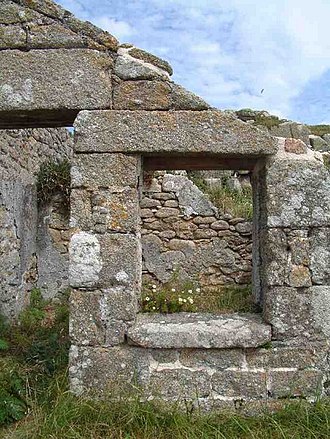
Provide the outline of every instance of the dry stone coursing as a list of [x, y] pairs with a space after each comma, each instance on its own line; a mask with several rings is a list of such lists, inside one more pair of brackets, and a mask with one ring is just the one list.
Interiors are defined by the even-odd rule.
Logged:
[[252, 257], [252, 223], [241, 218], [234, 218], [229, 214], [221, 213], [186, 175], [163, 174], [165, 173], [145, 174], [143, 193], [140, 205], [141, 209], [143, 258], [144, 278], [146, 282], [153, 280], [163, 283], [172, 279], [174, 274], [180, 279], [197, 281], [202, 288], [203, 292], [213, 291], [229, 284], [247, 285], [251, 283]]
[[[71, 347], [70, 362], [71, 387], [77, 394], [89, 389], [105, 393], [115, 385], [141, 385], [147, 397], [159, 395], [165, 400], [176, 401], [181, 398], [206, 409], [241, 405], [283, 398], [297, 397], [313, 399], [327, 392], [325, 383], [328, 373], [329, 306], [328, 231], [329, 226], [328, 175], [317, 155], [299, 145], [276, 143], [270, 134], [298, 139], [324, 151], [325, 143], [311, 137], [305, 126], [286, 121], [254, 126], [260, 115], [226, 113], [212, 110], [202, 100], [170, 81], [171, 69], [167, 63], [130, 45], [119, 47], [115, 38], [87, 23], [81, 22], [50, 0], [7, 0], [0, 3], [0, 71], [4, 72], [0, 81], [0, 127], [64, 126], [72, 123], [81, 109], [76, 124], [71, 221], [75, 228], [71, 241], [71, 271], [75, 290], [72, 296], [71, 333], [75, 344]], [[217, 169], [241, 169], [243, 161], [254, 174], [255, 212], [254, 278], [263, 309], [263, 327], [267, 333], [272, 329], [272, 346], [268, 351], [252, 343], [243, 350], [235, 345], [226, 349], [205, 349], [205, 333], [202, 346], [196, 349], [198, 337], [190, 338], [192, 346], [184, 349], [142, 348], [127, 344], [128, 331], [145, 339], [146, 325], [134, 326], [141, 285], [142, 258], [138, 217], [138, 196], [141, 160], [151, 169], [172, 169], [152, 166], [153, 158], [165, 160], [174, 156], [188, 167], [209, 168], [216, 164]], [[174, 260], [180, 263], [193, 251], [191, 241], [215, 241], [212, 257], [234, 261], [239, 248], [231, 248], [224, 238], [234, 232], [244, 236], [250, 228], [212, 214], [189, 213], [202, 220], [187, 222], [184, 216], [178, 221], [173, 220], [181, 211], [179, 198], [155, 181], [148, 202], [143, 208], [144, 225], [149, 223], [152, 252], [163, 241], [171, 244], [162, 263], [167, 268]], [[32, 187], [4, 181], [1, 196], [4, 242], [3, 253], [10, 263], [4, 279], [10, 287], [10, 296], [17, 294], [17, 285], [35, 283], [38, 272], [33, 225], [37, 219]], [[78, 276], [83, 261], [80, 252], [92, 250], [96, 267], [87, 267], [90, 277]], [[192, 203], [194, 212], [211, 207], [197, 202], [196, 192], [180, 190], [180, 196]], [[57, 219], [55, 214], [53, 235], [65, 239], [55, 226]], [[82, 236], [99, 245], [88, 247]], [[275, 261], [272, 274], [269, 270], [272, 252]], [[285, 241], [290, 248], [281, 248]]]
[[68, 258], [67, 251], [70, 234], [68, 228], [68, 220], [62, 212], [63, 199], [60, 195], [54, 198], [50, 204], [38, 208], [36, 188], [36, 177], [40, 164], [48, 160], [56, 160], [66, 158], [70, 159], [72, 148], [72, 138], [65, 129], [31, 129], [27, 130], [0, 130], [0, 173], [1, 177], [0, 192], [0, 199], [1, 269], [1, 293], [0, 308], [2, 313], [13, 318], [23, 306], [27, 304], [30, 290], [37, 286], [42, 288], [45, 297], [52, 297], [59, 291], [68, 287]]

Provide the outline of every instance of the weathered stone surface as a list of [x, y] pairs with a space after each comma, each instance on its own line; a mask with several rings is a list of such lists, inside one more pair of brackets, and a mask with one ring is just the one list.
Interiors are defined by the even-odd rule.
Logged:
[[63, 26], [62, 24], [54, 22], [54, 23], [47, 25], [31, 24], [28, 28], [28, 34], [29, 38], [26, 46], [31, 49], [62, 49], [83, 48], [87, 46], [86, 40], [82, 36]]
[[244, 362], [244, 357], [243, 350], [235, 349], [209, 349], [205, 350], [201, 349], [186, 349], [181, 351], [178, 359], [183, 366], [191, 368], [211, 368], [215, 370], [223, 370], [232, 367], [238, 368], [243, 366]]
[[269, 289], [266, 295], [264, 310], [264, 316], [266, 321], [272, 325], [275, 337], [280, 340], [290, 339], [298, 337], [302, 339], [326, 339], [330, 333], [330, 315], [328, 311], [330, 304], [330, 287], [326, 286], [314, 286], [303, 290], [287, 287], [276, 287]]
[[220, 220], [212, 222], [210, 227], [215, 230], [227, 230], [229, 229], [229, 225], [226, 221]]
[[297, 371], [291, 370], [284, 371], [275, 369], [270, 372], [271, 387], [270, 394], [272, 397], [281, 398], [308, 397], [318, 398], [322, 392], [322, 385], [323, 375], [320, 371], [312, 370]]
[[135, 156], [130, 156], [122, 154], [108, 154], [96, 155], [80, 154], [75, 156], [71, 171], [71, 184], [73, 188], [86, 188], [90, 189], [105, 188], [111, 188], [113, 192], [122, 191], [126, 186], [137, 187], [140, 170], [140, 164], [139, 157]]
[[134, 326], [128, 332], [128, 337], [131, 343], [142, 347], [163, 348], [223, 348], [246, 347], [255, 347], [263, 344], [271, 340], [271, 333], [270, 326], [263, 323], [260, 318], [254, 315], [240, 316], [236, 315], [226, 316], [221, 316], [209, 314], [195, 314], [179, 313], [181, 314], [163, 315], [139, 315]]
[[165, 81], [124, 81], [114, 87], [113, 100], [113, 108], [121, 110], [165, 110], [169, 109], [171, 104], [170, 95], [170, 87]]
[[171, 94], [173, 107], [177, 110], [195, 110], [197, 111], [210, 109], [210, 105], [206, 103], [203, 99], [179, 85], [175, 84], [171, 84], [172, 93]]
[[117, 57], [115, 64], [114, 73], [120, 78], [124, 80], [138, 80], [136, 79], [147, 80], [159, 79], [168, 80], [169, 78], [168, 73], [161, 69], [149, 63], [146, 63], [131, 56], [126, 54]]
[[314, 135], [310, 135], [309, 137], [310, 143], [313, 149], [317, 151], [323, 152], [330, 151], [330, 142], [327, 142], [326, 140], [319, 136]]
[[300, 346], [281, 343], [282, 342], [272, 342], [271, 348], [267, 349], [250, 349], [246, 350], [246, 360], [248, 368], [264, 368], [268, 369], [281, 368], [297, 368], [295, 369], [318, 368], [322, 369], [326, 366], [327, 350], [327, 343], [308, 343], [304, 342]]
[[118, 396], [118, 392], [123, 391], [132, 391], [135, 385], [139, 385], [143, 371], [148, 369], [148, 359], [145, 354], [144, 350], [128, 348], [124, 346], [109, 347], [107, 348], [80, 347], [73, 345], [70, 350], [70, 364], [69, 373], [71, 390], [76, 394], [80, 394], [87, 390], [106, 395], [113, 394]]
[[165, 369], [151, 373], [149, 386], [148, 390], [156, 396], [175, 401], [180, 400], [194, 400], [199, 397], [201, 398], [209, 396], [211, 392], [210, 378], [206, 371], [191, 371], [187, 369]]
[[277, 159], [267, 167], [267, 173], [265, 182], [267, 197], [267, 205], [263, 206], [267, 215], [267, 225], [271, 227], [289, 227], [298, 229], [304, 227], [327, 226], [330, 222], [330, 174], [322, 163], [311, 157], [307, 160], [302, 160]]
[[240, 234], [247, 235], [251, 235], [252, 233], [252, 223], [250, 222], [239, 222], [235, 227], [236, 231], [240, 233]]
[[13, 50], [0, 52], [0, 67], [2, 74], [0, 85], [0, 112], [4, 111], [48, 109], [55, 110], [90, 108], [111, 108], [111, 78], [107, 71], [112, 67], [112, 59], [106, 54], [88, 50], [72, 50], [68, 51], [62, 50], [36, 50], [25, 52]]
[[270, 133], [275, 136], [282, 137], [299, 139], [303, 141], [307, 146], [309, 143], [309, 139], [310, 131], [305, 125], [294, 122], [288, 121], [290, 122], [285, 122], [278, 125], [279, 126], [274, 126], [270, 128]]
[[266, 381], [266, 373], [262, 371], [230, 370], [216, 372], [212, 377], [212, 389], [218, 394], [222, 396], [230, 397], [258, 399], [265, 398], [267, 394]]
[[305, 154], [307, 151], [307, 146], [302, 140], [298, 139], [286, 138], [284, 147], [286, 152], [290, 153], [299, 154]]
[[81, 345], [104, 345], [105, 339], [105, 322], [101, 311], [102, 293], [98, 291], [91, 292], [75, 290], [71, 292], [70, 299], [70, 335], [72, 342]]
[[194, 238], [198, 240], [199, 239], [208, 239], [217, 236], [217, 232], [215, 230], [209, 229], [198, 229], [194, 231]]
[[217, 210], [212, 204], [197, 187], [193, 183], [193, 182], [185, 177], [177, 175], [166, 174], [163, 179], [163, 184], [162, 186], [164, 191], [171, 191], [175, 193], [177, 197], [179, 204], [183, 211], [186, 216], [197, 215], [201, 215], [205, 216], [214, 215]]
[[114, 233], [107, 233], [100, 237], [101, 256], [102, 266], [99, 277], [99, 283], [102, 287], [107, 288], [114, 285], [121, 285], [135, 289], [137, 292], [141, 284], [142, 260], [142, 254], [140, 240], [135, 236], [130, 234]]
[[278, 148], [273, 138], [221, 111], [204, 111], [200, 112], [180, 111], [169, 112], [123, 111], [113, 111], [81, 112], [76, 120], [75, 125], [77, 136], [76, 151], [114, 152], [149, 153], [155, 152], [160, 153], [165, 152], [188, 153], [217, 153], [225, 155], [245, 155], [253, 157], [274, 154]]
[[0, 49], [5, 49], [9, 47], [13, 49], [24, 48], [26, 45], [26, 33], [22, 27], [17, 25], [5, 26], [0, 25]]
[[263, 278], [267, 285], [284, 285], [288, 282], [289, 268], [289, 257], [287, 241], [287, 237], [285, 233], [282, 229], [269, 229], [261, 232], [260, 237], [262, 244], [260, 250], [262, 258]]
[[134, 47], [128, 49], [128, 51], [129, 55], [133, 57], [154, 65], [159, 68], [166, 71], [169, 75], [173, 75], [173, 71], [172, 68], [168, 62], [150, 53], [138, 48]]
[[311, 278], [311, 274], [309, 268], [305, 266], [301, 265], [294, 265], [290, 267], [289, 281], [289, 285], [298, 288], [304, 287], [308, 287], [312, 285]]
[[330, 228], [316, 228], [310, 231], [310, 252], [311, 264], [312, 280], [314, 284], [325, 285], [330, 285]]
[[91, 288], [97, 286], [100, 278], [100, 274], [102, 267], [101, 249], [99, 240], [97, 236], [93, 234], [81, 231], [74, 234], [71, 238], [69, 248], [70, 262], [69, 271], [70, 285], [75, 288]]

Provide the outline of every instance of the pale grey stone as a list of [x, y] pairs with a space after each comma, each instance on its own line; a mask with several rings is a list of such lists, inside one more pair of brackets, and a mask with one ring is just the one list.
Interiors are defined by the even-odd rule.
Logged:
[[169, 80], [169, 75], [165, 71], [149, 63], [139, 60], [128, 55], [122, 55], [118, 56], [115, 64], [114, 73], [120, 78], [126, 80], [134, 80], [138, 79], [145, 80], [160, 79]]
[[326, 140], [319, 136], [314, 135], [310, 135], [309, 137], [312, 148], [317, 151], [324, 152], [330, 151], [330, 145]]
[[112, 66], [112, 58], [106, 54], [91, 50], [84, 49], [78, 50], [70, 50], [61, 49], [57, 50], [33, 50], [26, 52], [16, 50], [2, 51], [0, 55], [0, 68], [2, 72], [0, 83], [0, 112], [31, 110], [56, 110], [64, 113], [68, 110], [90, 109], [97, 108], [111, 108], [111, 76], [107, 73]]
[[198, 314], [178, 313], [180, 314], [138, 315], [135, 325], [128, 330], [128, 338], [130, 343], [143, 347], [156, 348], [225, 348], [248, 347], [257, 347], [271, 340], [271, 329], [269, 325], [263, 323], [261, 318], [255, 315], [231, 315], [226, 316], [207, 314]]
[[76, 134], [77, 141], [75, 147], [77, 151], [148, 153], [156, 152], [161, 153], [167, 152], [186, 153], [218, 153], [229, 155], [257, 157], [274, 154], [278, 148], [274, 138], [220, 111], [175, 111], [171, 112], [159, 111], [119, 111], [96, 111], [92, 112], [84, 111], [79, 114], [75, 122]]
[[86, 188], [90, 189], [109, 188], [114, 192], [123, 191], [127, 186], [132, 187], [137, 187], [140, 170], [140, 164], [139, 157], [135, 156], [130, 156], [123, 154], [104, 154], [100, 155], [80, 154], [74, 157], [73, 164], [71, 170], [71, 186], [74, 188]]
[[175, 84], [171, 84], [172, 94], [172, 101], [173, 105], [176, 110], [205, 110], [210, 109], [210, 105], [206, 103], [203, 99], [179, 85]]
[[267, 197], [267, 204], [261, 207], [266, 211], [262, 212], [267, 215], [267, 223], [269, 227], [289, 227], [298, 229], [304, 227], [327, 226], [330, 222], [330, 174], [322, 163], [314, 159], [308, 160], [292, 160], [279, 158], [272, 162], [267, 168], [266, 180], [263, 183]]
[[226, 221], [220, 220], [212, 222], [210, 227], [215, 230], [227, 230], [229, 229], [229, 225]]
[[266, 371], [232, 370], [227, 370], [216, 372], [212, 376], [212, 389], [219, 395], [223, 397], [250, 399], [257, 399], [266, 398], [267, 394], [266, 377]]
[[199, 189], [186, 177], [177, 175], [167, 174], [164, 177], [162, 186], [164, 191], [168, 191], [175, 192], [177, 198], [180, 206], [186, 216], [189, 217], [193, 215], [199, 215], [208, 216], [213, 215], [218, 211]]
[[288, 340], [298, 338], [302, 340], [307, 339], [316, 340], [329, 338], [330, 330], [330, 316], [328, 311], [330, 304], [330, 287], [326, 286], [315, 286], [301, 290], [290, 287], [274, 287], [267, 291], [264, 309], [264, 314], [265, 320], [271, 324], [273, 328], [275, 337], [280, 340]]
[[252, 234], [252, 223], [250, 222], [239, 222], [235, 227], [236, 231], [244, 235], [248, 235]]
[[275, 136], [280, 137], [300, 139], [306, 144], [309, 145], [309, 140], [310, 130], [306, 125], [300, 124], [296, 122], [289, 121], [279, 124], [278, 126], [274, 126], [270, 128], [270, 133]]
[[330, 285], [330, 228], [316, 228], [311, 231], [309, 241], [310, 239], [310, 263], [313, 283], [317, 284]]
[[89, 288], [97, 286], [102, 267], [101, 250], [99, 241], [96, 235], [81, 231], [82, 232], [75, 233], [71, 238], [69, 248], [70, 260], [69, 271], [70, 285], [75, 288]]

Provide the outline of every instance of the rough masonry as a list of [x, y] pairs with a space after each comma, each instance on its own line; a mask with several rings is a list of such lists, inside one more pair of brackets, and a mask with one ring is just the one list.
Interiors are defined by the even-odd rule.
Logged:
[[[0, 119], [2, 128], [55, 127], [75, 124], [75, 140], [72, 173], [70, 262], [71, 306], [70, 328], [72, 344], [70, 354], [70, 387], [76, 394], [91, 391], [106, 394], [117, 389], [139, 387], [145, 396], [171, 402], [180, 400], [206, 409], [252, 407], [268, 404], [278, 406], [283, 399], [304, 398], [311, 400], [327, 393], [329, 368], [328, 359], [330, 316], [328, 303], [330, 291], [329, 274], [330, 177], [321, 155], [313, 151], [300, 139], [275, 138], [234, 114], [212, 109], [202, 100], [170, 81], [171, 69], [167, 63], [130, 45], [120, 46], [115, 38], [87, 23], [82, 23], [50, 0], [7, 0], [1, 3], [1, 34], [0, 69], [3, 74], [0, 80]], [[205, 169], [238, 170], [245, 169], [252, 172], [254, 200], [253, 239], [253, 278], [255, 299], [263, 309], [262, 315], [141, 315], [139, 305], [142, 269], [141, 225], [140, 205], [143, 172], [166, 169], [201, 170]]]

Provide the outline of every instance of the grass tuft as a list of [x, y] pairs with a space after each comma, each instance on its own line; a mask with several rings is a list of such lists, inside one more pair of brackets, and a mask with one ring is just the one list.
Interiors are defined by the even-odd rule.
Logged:
[[221, 213], [227, 213], [235, 217], [241, 217], [247, 220], [251, 220], [253, 216], [253, 211], [252, 190], [248, 188], [243, 188], [242, 192], [234, 191], [226, 187], [212, 189], [208, 187], [207, 192], [209, 196], [212, 203], [218, 208]]

